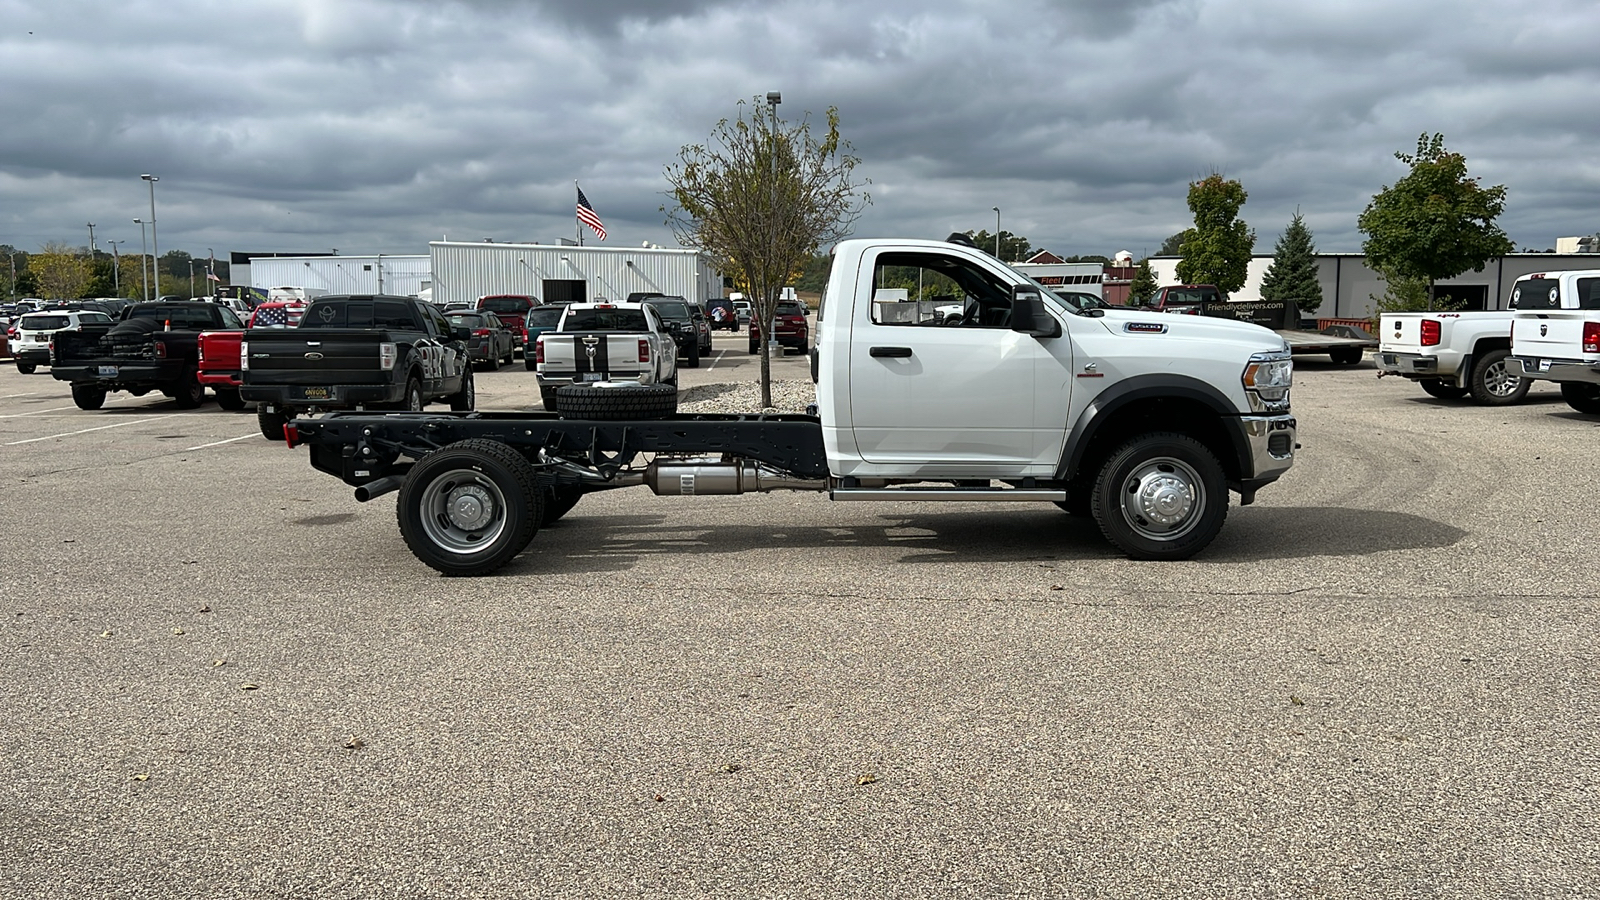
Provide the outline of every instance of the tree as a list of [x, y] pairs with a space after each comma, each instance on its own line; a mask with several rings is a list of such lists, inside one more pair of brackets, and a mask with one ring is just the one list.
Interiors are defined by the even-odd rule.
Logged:
[[813, 292], [821, 292], [824, 288], [831, 268], [832, 256], [828, 253], [817, 253], [805, 262], [795, 285], [798, 291]]
[[1245, 282], [1256, 233], [1237, 217], [1248, 195], [1237, 180], [1225, 179], [1217, 172], [1203, 179], [1190, 184], [1187, 203], [1195, 218], [1195, 227], [1185, 231], [1181, 249], [1183, 258], [1177, 265], [1177, 276], [1183, 283], [1215, 285], [1224, 296], [1239, 290]]
[[1131, 281], [1128, 299], [1128, 305], [1142, 305], [1155, 296], [1159, 287], [1148, 259], [1139, 261]]
[[[1025, 260], [1035, 252], [1027, 238], [1015, 235], [1008, 231], [1002, 230], [999, 235], [999, 260], [1012, 262]], [[995, 235], [984, 230], [970, 231], [964, 233], [973, 240], [975, 246], [991, 254], [995, 253], [996, 243]]]
[[1260, 293], [1263, 300], [1286, 300], [1294, 302], [1301, 313], [1309, 313], [1321, 306], [1323, 298], [1318, 273], [1316, 254], [1310, 229], [1305, 225], [1302, 215], [1297, 211], [1275, 246], [1273, 260], [1263, 277]]
[[1430, 297], [1429, 284], [1423, 279], [1405, 277], [1377, 270], [1379, 275], [1385, 280], [1386, 290], [1382, 296], [1369, 294], [1369, 299], [1373, 301], [1375, 308], [1378, 312], [1412, 312], [1432, 309], [1433, 301]]
[[1168, 237], [1161, 245], [1156, 255], [1165, 256], [1174, 256], [1181, 255], [1182, 245], [1187, 231], [1181, 231]]
[[44, 244], [40, 253], [33, 255], [29, 262], [29, 268], [37, 277], [41, 291], [46, 299], [76, 299], [82, 296], [92, 277], [92, 268], [85, 252], [59, 242]]
[[[736, 120], [720, 119], [706, 144], [682, 146], [677, 163], [665, 167], [673, 206], [661, 208], [680, 243], [705, 251], [751, 299], [754, 317], [762, 324], [762, 335], [770, 335], [780, 287], [796, 276], [820, 246], [843, 238], [870, 199], [853, 175], [860, 161], [840, 136], [837, 108], [826, 110], [826, 129], [820, 137], [812, 135], [809, 112], [796, 124], [779, 121], [774, 106], [768, 114], [752, 110], [748, 117], [742, 100]], [[762, 406], [771, 406], [771, 371], [767, 340], [761, 344]]]
[[1485, 188], [1468, 175], [1465, 157], [1445, 149], [1441, 132], [1429, 137], [1425, 132], [1419, 137], [1415, 154], [1395, 153], [1396, 158], [1410, 167], [1410, 172], [1391, 186], [1384, 186], [1358, 218], [1358, 228], [1368, 236], [1362, 247], [1370, 267], [1398, 279], [1426, 281], [1431, 303], [1435, 282], [1469, 270], [1482, 271], [1488, 260], [1514, 251], [1514, 245], [1494, 221], [1504, 209], [1506, 190], [1504, 185]]

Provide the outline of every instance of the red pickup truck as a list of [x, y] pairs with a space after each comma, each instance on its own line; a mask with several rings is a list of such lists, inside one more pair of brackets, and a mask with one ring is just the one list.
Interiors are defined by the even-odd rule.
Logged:
[[527, 342], [527, 335], [525, 320], [528, 311], [541, 304], [535, 296], [504, 294], [502, 295], [487, 295], [479, 298], [476, 304], [478, 310], [492, 313], [500, 319], [507, 329], [512, 332], [514, 341], [514, 352], [524, 350]]
[[198, 365], [197, 376], [200, 383], [211, 388], [216, 397], [220, 407], [226, 410], [242, 410], [245, 405], [239, 391], [242, 376], [240, 355], [243, 331], [204, 331], [198, 335]]

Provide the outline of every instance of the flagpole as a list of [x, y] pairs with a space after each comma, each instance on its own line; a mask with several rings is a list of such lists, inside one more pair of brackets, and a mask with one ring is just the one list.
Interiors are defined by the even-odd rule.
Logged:
[[[579, 246], [583, 246], [582, 221], [577, 215], [576, 204], [575, 207], [575, 234]], [[575, 191], [582, 191], [576, 179], [574, 182], [575, 187]]]

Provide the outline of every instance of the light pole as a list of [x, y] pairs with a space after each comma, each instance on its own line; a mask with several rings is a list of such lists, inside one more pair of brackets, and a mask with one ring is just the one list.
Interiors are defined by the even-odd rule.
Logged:
[[996, 215], [995, 250], [994, 254], [997, 260], [1001, 259], [1000, 243], [1001, 221], [1000, 215], [1001, 213], [1000, 207], [996, 206], [992, 208]]
[[90, 256], [91, 264], [97, 253], [97, 247], [95, 242], [94, 233], [95, 223], [90, 222], [86, 224], [89, 231], [90, 249], [91, 251]]
[[146, 267], [147, 248], [144, 219], [136, 218], [132, 221], [141, 226], [141, 260], [142, 300], [150, 300], [148, 271]]
[[189, 296], [191, 300], [195, 297], [194, 286], [194, 280], [196, 259], [195, 261], [192, 257], [189, 261], [189, 289], [190, 287]]
[[120, 284], [120, 259], [117, 245], [127, 241], [125, 240], [108, 240], [108, 244], [112, 247], [114, 259], [113, 269], [114, 277], [114, 291], [119, 298], [121, 297]]
[[11, 301], [17, 300], [16, 281], [15, 251], [8, 254], [10, 260], [11, 280], [10, 284], [11, 288], [10, 291]]
[[772, 292], [766, 305], [769, 314], [763, 315], [761, 324], [768, 346], [764, 357], [770, 357], [772, 348], [777, 342], [773, 327], [774, 316], [769, 313], [775, 309], [775, 299], [779, 286], [770, 283], [773, 279], [771, 268], [772, 257], [776, 256], [777, 233], [778, 229], [776, 195], [776, 108], [781, 102], [781, 92], [769, 91], [766, 96], [771, 116], [769, 138], [770, 176], [769, 243], [769, 261], [765, 267], [767, 275], [768, 287]]
[[155, 297], [160, 298], [159, 263], [159, 247], [156, 229], [156, 219], [154, 193], [154, 184], [160, 179], [156, 176], [151, 174], [144, 174], [139, 176], [149, 184], [149, 190], [151, 213], [149, 222], [151, 234], [153, 282], [154, 282]]

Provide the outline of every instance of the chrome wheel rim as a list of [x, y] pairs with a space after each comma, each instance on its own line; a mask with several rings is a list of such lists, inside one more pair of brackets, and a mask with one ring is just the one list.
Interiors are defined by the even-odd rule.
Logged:
[[1172, 457], [1160, 457], [1145, 461], [1126, 476], [1121, 484], [1119, 507], [1126, 522], [1134, 532], [1150, 540], [1167, 541], [1179, 538], [1194, 529], [1206, 504], [1206, 489], [1198, 472], [1186, 462]]
[[1505, 397], [1514, 394], [1520, 386], [1522, 379], [1518, 376], [1510, 375], [1505, 360], [1500, 360], [1487, 367], [1484, 379], [1484, 386], [1489, 393], [1498, 397]]
[[438, 546], [454, 553], [467, 555], [482, 552], [490, 548], [507, 527], [506, 516], [507, 505], [504, 495], [491, 479], [473, 469], [453, 469], [437, 475], [423, 490], [420, 502], [421, 523], [429, 539]]

